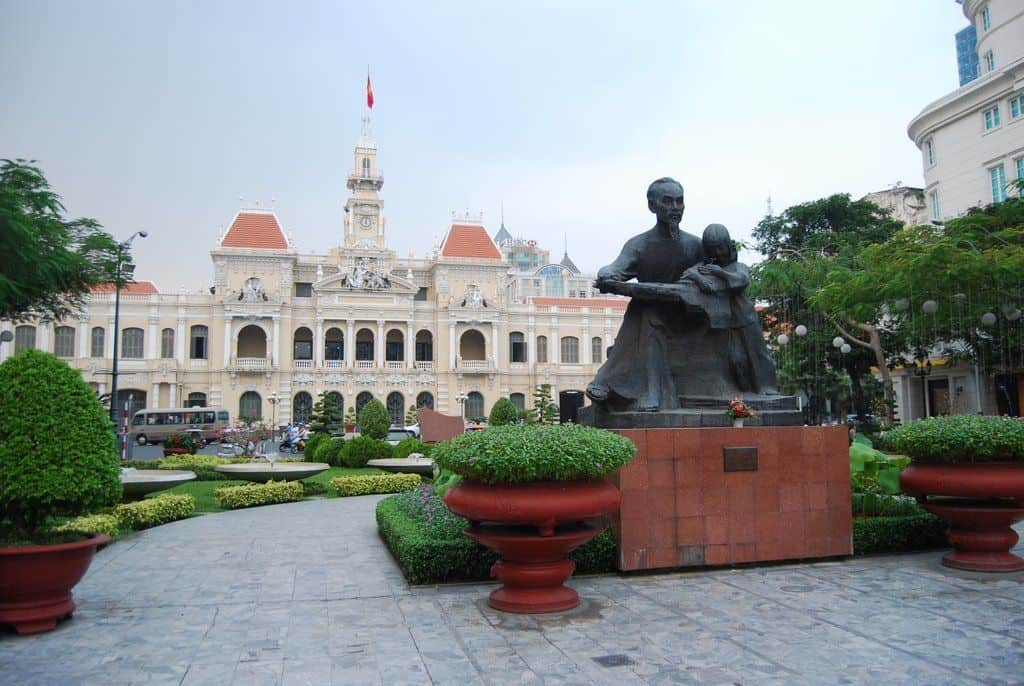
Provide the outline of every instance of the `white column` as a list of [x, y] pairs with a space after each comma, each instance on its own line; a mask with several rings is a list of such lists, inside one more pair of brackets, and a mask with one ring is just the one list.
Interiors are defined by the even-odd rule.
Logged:
[[345, 341], [345, 366], [348, 368], [354, 368], [355, 348], [355, 339], [354, 324], [352, 320], [348, 320], [347, 325], [347, 331]]
[[114, 332], [114, 321], [112, 317], [109, 320], [105, 340], [105, 352], [104, 357], [107, 359], [111, 359], [113, 355], [113, 348], [115, 335]]
[[581, 354], [581, 359], [583, 364], [590, 364], [592, 361], [592, 342], [588, 327], [584, 327], [582, 334], [581, 347], [582, 347]]
[[151, 396], [149, 404], [150, 408], [159, 409], [159, 391], [160, 383], [153, 383]]
[[492, 357], [494, 365], [496, 369], [501, 367], [499, 356], [500, 356], [500, 346], [498, 334], [498, 326], [496, 322], [492, 322], [491, 332], [492, 344]]
[[449, 370], [454, 370], [456, 366], [456, 347], [455, 324], [456, 323], [452, 322], [449, 325]]
[[385, 348], [384, 341], [384, 320], [378, 319], [377, 324], [376, 356], [376, 365], [379, 369], [385, 367], [384, 359], [385, 357], [384, 352]]
[[146, 347], [145, 352], [145, 359], [150, 360], [159, 358], [158, 327], [158, 319], [151, 317], [149, 323]]
[[186, 324], [179, 314], [179, 318], [176, 325], [175, 356], [179, 365], [184, 365], [186, 357], [187, 346], [191, 343], [186, 337]]
[[558, 336], [558, 332], [557, 323], [553, 322], [550, 334], [548, 346], [548, 364], [561, 364], [561, 349], [560, 340]]
[[54, 352], [50, 349], [49, 336], [51, 325], [47, 323], [41, 323], [38, 328], [39, 334], [38, 349], [48, 352]]
[[324, 334], [323, 330], [324, 318], [317, 317], [316, 323], [314, 341], [314, 364], [316, 368], [322, 368], [324, 365]]
[[89, 327], [87, 321], [79, 321], [78, 338], [78, 358], [85, 358], [89, 357]]
[[406, 368], [414, 368], [415, 350], [415, 335], [413, 323], [411, 321], [407, 323], [405, 347]]
[[528, 330], [528, 342], [527, 359], [529, 368], [531, 372], [534, 370], [536, 361], [536, 330], [531, 326]]
[[173, 382], [169, 384], [169, 390], [168, 407], [172, 408], [177, 406], [178, 402], [177, 397], [177, 384]]
[[273, 324], [273, 335], [272, 358], [271, 365], [276, 366], [280, 364], [280, 319], [279, 315], [272, 316]]
[[0, 331], [5, 332], [10, 332], [12, 335], [12, 340], [8, 342], [4, 342], [0, 339], [0, 361], [7, 359], [13, 352], [13, 348], [14, 344], [13, 335], [14, 332], [12, 326], [9, 322], [0, 323]]
[[223, 357], [223, 366], [225, 369], [229, 366], [230, 362], [232, 346], [232, 317], [225, 317], [224, 324]]

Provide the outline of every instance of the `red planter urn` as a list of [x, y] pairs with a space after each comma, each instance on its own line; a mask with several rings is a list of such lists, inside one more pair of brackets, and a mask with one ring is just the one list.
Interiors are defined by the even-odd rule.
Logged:
[[85, 540], [53, 545], [10, 547], [0, 547], [0, 624], [9, 624], [20, 634], [38, 633], [54, 629], [58, 620], [71, 616], [75, 608], [71, 590], [85, 574], [97, 548], [110, 542], [109, 536], [97, 534]]
[[616, 487], [603, 479], [488, 485], [465, 479], [447, 491], [444, 500], [451, 511], [471, 521], [464, 534], [500, 554], [501, 559], [492, 566], [491, 574], [504, 584], [490, 594], [489, 605], [501, 610], [518, 613], [539, 613], [566, 610], [579, 605], [579, 595], [564, 584], [574, 572], [575, 564], [566, 557], [568, 553], [600, 533], [605, 527], [593, 521], [618, 509], [621, 497]]
[[1024, 463], [996, 463], [947, 464], [914, 463], [900, 473], [900, 488], [908, 495], [915, 496], [922, 507], [944, 520], [949, 526], [948, 539], [954, 550], [942, 557], [942, 565], [964, 570], [988, 572], [1004, 572], [1024, 570], [1024, 559], [1009, 552], [1019, 538], [1012, 525], [1024, 518]]

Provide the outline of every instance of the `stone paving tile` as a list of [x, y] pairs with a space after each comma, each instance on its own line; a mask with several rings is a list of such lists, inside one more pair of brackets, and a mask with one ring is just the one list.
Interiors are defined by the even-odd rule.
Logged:
[[[0, 682], [21, 684], [278, 685], [394, 686], [440, 684], [497, 686], [695, 684], [1024, 684], [1024, 574], [985, 575], [951, 571], [938, 565], [939, 553], [867, 558], [822, 563], [651, 575], [586, 577], [572, 581], [585, 601], [574, 611], [537, 616], [506, 615], [485, 605], [493, 583], [409, 588], [377, 535], [372, 513], [377, 497], [312, 501], [195, 518], [131, 535], [100, 552], [76, 592], [76, 617], [47, 634], [30, 637], [0, 634]], [[593, 658], [624, 656], [626, 664], [604, 667]]]

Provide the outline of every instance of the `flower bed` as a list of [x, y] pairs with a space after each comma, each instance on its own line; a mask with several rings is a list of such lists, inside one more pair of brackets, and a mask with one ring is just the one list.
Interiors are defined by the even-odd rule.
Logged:
[[252, 484], [237, 486], [229, 486], [216, 489], [214, 494], [224, 508], [233, 509], [298, 501], [304, 497], [305, 490], [301, 482], [270, 481], [264, 484]]
[[[386, 498], [379, 502], [376, 509], [376, 518], [380, 532], [411, 584], [424, 584], [454, 581], [481, 581], [490, 579], [490, 567], [499, 559], [497, 555], [471, 540], [462, 533], [467, 523], [465, 519], [449, 512], [440, 498], [426, 485], [415, 490]], [[616, 568], [616, 546], [610, 530], [606, 530], [568, 555], [575, 562], [577, 574], [614, 572]]]
[[419, 474], [400, 473], [371, 476], [361, 476], [339, 477], [331, 479], [331, 484], [340, 496], [352, 496], [372, 494], [400, 493], [416, 489], [421, 483], [422, 479]]
[[191, 495], [163, 495], [156, 497], [119, 505], [114, 508], [113, 513], [121, 528], [137, 530], [159, 525], [186, 518], [191, 515], [195, 508], [195, 502]]

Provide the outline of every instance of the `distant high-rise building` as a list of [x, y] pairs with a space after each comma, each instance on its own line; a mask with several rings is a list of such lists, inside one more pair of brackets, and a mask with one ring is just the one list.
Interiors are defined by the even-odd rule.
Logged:
[[955, 34], [959, 80], [960, 85], [963, 86], [977, 78], [980, 72], [979, 66], [980, 64], [977, 52], [977, 31], [974, 24], [963, 29]]

